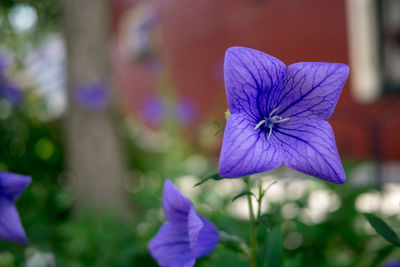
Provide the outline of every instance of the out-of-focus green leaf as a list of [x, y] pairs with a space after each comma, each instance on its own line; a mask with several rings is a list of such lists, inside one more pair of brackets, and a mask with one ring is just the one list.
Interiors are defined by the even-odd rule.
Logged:
[[302, 262], [302, 257], [304, 256], [300, 253], [299, 253], [286, 265], [284, 266], [289, 267], [301, 267], [302, 265], [301, 266]]
[[267, 215], [265, 214], [261, 216], [260, 217], [258, 221], [258, 223], [259, 223], [265, 227], [267, 231], [269, 231], [277, 224]]
[[3, 252], [1, 253], [0, 254], [0, 266], [7, 267], [11, 267], [15, 266], [14, 256], [11, 253], [7, 252]]
[[249, 250], [250, 251], [247, 245], [243, 239], [235, 235], [229, 234], [223, 231], [221, 231], [219, 232], [220, 236], [220, 243], [224, 244], [226, 247], [234, 251], [241, 252], [246, 256], [248, 257], [249, 253], [250, 254]]
[[375, 230], [376, 232], [384, 238], [391, 243], [396, 246], [400, 246], [400, 241], [397, 235], [396, 234], [387, 223], [377, 216], [372, 214], [364, 214], [370, 224]]
[[215, 174], [208, 176], [204, 178], [199, 182], [194, 185], [194, 187], [198, 186], [204, 183], [208, 180], [213, 179], [211, 180], [216, 180], [216, 181], [224, 179], [224, 178], [219, 175], [219, 173], [215, 173]]
[[233, 202], [238, 199], [244, 196], [251, 195], [255, 196], [252, 192], [248, 191], [244, 191], [240, 193], [234, 197], [233, 196], [232, 202]]
[[382, 259], [386, 259], [393, 251], [393, 250], [397, 249], [396, 247], [392, 246], [386, 246], [388, 247], [383, 247], [383, 248], [375, 252], [373, 256], [374, 256], [373, 260], [370, 264], [370, 266], [379, 266], [379, 262], [380, 264], [382, 261]]
[[265, 257], [262, 262], [263, 262], [262, 266], [269, 267], [282, 267], [282, 262], [283, 242], [283, 238], [281, 228], [282, 227], [278, 226], [270, 230], [267, 236], [266, 242], [264, 247], [264, 251], [261, 252], [261, 255], [265, 255]]

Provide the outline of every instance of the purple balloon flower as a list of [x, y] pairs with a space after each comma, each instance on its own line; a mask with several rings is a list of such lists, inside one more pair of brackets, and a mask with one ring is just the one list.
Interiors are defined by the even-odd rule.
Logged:
[[229, 178], [234, 178], [271, 170], [276, 168], [283, 164], [296, 170], [336, 184], [342, 184], [345, 180], [345, 174], [338, 154], [332, 129], [326, 120], [331, 116], [349, 72], [348, 65], [335, 63], [302, 62], [287, 66], [276, 58], [256, 50], [242, 47], [233, 47], [228, 49], [225, 56], [224, 71], [227, 98], [229, 109], [232, 114], [228, 119], [223, 139], [219, 165], [220, 175]]
[[165, 181], [163, 193], [163, 207], [167, 220], [162, 226], [154, 238], [150, 242], [148, 247], [151, 254], [160, 266], [171, 267], [192, 267], [198, 258], [205, 256], [215, 249], [219, 239], [219, 234], [217, 228], [208, 220], [196, 212], [190, 200], [183, 196], [170, 180]]
[[0, 171], [0, 239], [5, 240], [21, 243], [26, 243], [27, 239], [23, 228], [21, 224], [20, 218], [17, 211], [15, 206], [15, 202], [26, 188], [31, 181], [31, 177]]

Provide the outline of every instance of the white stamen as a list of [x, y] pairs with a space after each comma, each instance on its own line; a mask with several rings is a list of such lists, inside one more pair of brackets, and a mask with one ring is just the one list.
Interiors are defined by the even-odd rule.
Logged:
[[254, 130], [258, 129], [264, 122], [265, 124], [265, 120], [263, 120], [259, 122], [254, 128]]
[[290, 120], [291, 118], [292, 117], [282, 118], [281, 116], [277, 115], [273, 116], [280, 108], [281, 107], [278, 107], [276, 108], [270, 112], [269, 117], [264, 119], [265, 120], [261, 120], [254, 128], [256, 130], [264, 124], [265, 124], [265, 127], [268, 127], [269, 131], [267, 138], [268, 142], [270, 139], [271, 134], [272, 136], [272, 132], [274, 124], [279, 123], [285, 122]]
[[272, 133], [272, 125], [270, 125], [269, 128], [270, 130], [267, 138], [268, 142]]
[[284, 118], [278, 121], [274, 121], [274, 123], [280, 123], [285, 122], [291, 119], [291, 117], [286, 117], [288, 118]]
[[276, 111], [280, 109], [280, 106], [276, 108], [270, 112], [269, 117], [273, 117], [272, 116]]

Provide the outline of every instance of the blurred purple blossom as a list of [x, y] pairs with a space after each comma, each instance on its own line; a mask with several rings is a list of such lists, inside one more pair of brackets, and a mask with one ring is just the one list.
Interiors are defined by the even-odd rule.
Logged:
[[30, 177], [17, 174], [0, 171], [0, 239], [5, 240], [21, 243], [26, 243], [27, 241], [26, 235], [21, 223], [20, 218], [15, 206], [15, 202], [30, 183], [31, 179]]
[[14, 106], [20, 104], [24, 100], [24, 96], [23, 93], [20, 88], [8, 81], [4, 84], [0, 84], [0, 93], [1, 97], [5, 99]]
[[187, 100], [183, 100], [179, 101], [176, 107], [176, 115], [179, 122], [183, 124], [188, 124], [194, 120], [196, 116], [196, 112], [197, 112], [196, 108], [193, 102], [189, 100], [185, 99]]
[[141, 112], [142, 117], [148, 122], [153, 125], [157, 125], [161, 123], [167, 114], [167, 109], [161, 97], [153, 97], [147, 99], [142, 107]]
[[172, 111], [168, 108], [166, 104], [160, 96], [152, 97], [147, 99], [141, 109], [141, 114], [144, 119], [148, 122], [153, 125], [157, 125], [159, 124], [170, 115], [174, 117], [179, 123], [184, 124], [188, 124], [193, 121], [196, 116], [196, 112], [197, 112], [195, 104], [191, 101], [187, 99], [182, 100], [178, 101], [175, 105], [173, 105]]
[[13, 105], [17, 105], [21, 103], [24, 99], [23, 94], [20, 88], [6, 76], [6, 72], [9, 65], [9, 61], [4, 57], [6, 56], [0, 55], [0, 97], [7, 100], [7, 101]]
[[9, 64], [8, 65], [8, 60], [6, 58], [3, 54], [0, 54], [0, 75], [4, 75], [3, 74], [7, 68]]
[[394, 260], [396, 261], [392, 261], [385, 263], [384, 267], [399, 267], [400, 265], [400, 260]]
[[224, 61], [222, 60], [216, 62], [212, 70], [213, 77], [218, 81], [223, 81], [224, 79], [223, 75], [223, 71]]
[[25, 68], [24, 71], [28, 78], [32, 81], [35, 86], [35, 94], [44, 100], [48, 113], [49, 118], [56, 118], [62, 115], [66, 109], [67, 101], [66, 76], [66, 53], [65, 42], [61, 35], [57, 33], [46, 35], [46, 37], [37, 48], [31, 51], [27, 56], [24, 61]]
[[134, 55], [135, 59], [138, 60], [146, 59], [152, 56], [154, 51], [155, 43], [154, 35], [156, 26], [159, 20], [158, 11], [150, 4], [145, 4], [138, 7], [135, 14], [135, 19], [131, 25], [131, 32], [129, 35], [131, 36], [130, 40], [131, 54]]
[[108, 105], [109, 100], [110, 96], [109, 87], [103, 82], [96, 81], [94, 82], [89, 82], [83, 83], [77, 86], [74, 91], [75, 96], [75, 100], [83, 107], [89, 110], [96, 111], [103, 109]]
[[224, 72], [227, 100], [231, 114], [227, 121], [221, 151], [219, 166], [221, 176], [233, 178], [271, 170], [284, 164], [296, 170], [339, 185], [345, 181], [345, 174], [336, 147], [334, 135], [330, 124], [326, 121], [331, 115], [336, 105], [343, 86], [347, 79], [349, 68], [346, 64], [332, 63], [302, 62], [293, 64], [288, 67], [278, 59], [259, 51], [243, 47], [232, 47], [227, 50], [225, 57]]
[[147, 72], [152, 76], [156, 76], [160, 74], [162, 72], [163, 68], [163, 63], [160, 59], [156, 57], [153, 57], [146, 60], [145, 67]]
[[150, 242], [148, 246], [150, 253], [160, 266], [173, 267], [177, 266], [188, 267], [194, 266], [196, 260], [208, 254], [214, 250], [219, 240], [219, 236], [218, 229], [208, 220], [196, 212], [192, 204], [174, 185], [170, 180], [166, 180], [163, 191], [163, 207], [167, 220], [161, 227], [157, 234]]
[[159, 21], [159, 17], [158, 13], [154, 10], [149, 8], [148, 13], [147, 13], [143, 15], [138, 27], [138, 30], [145, 34], [149, 34], [149, 32], [153, 30], [156, 25], [157, 27], [157, 25]]

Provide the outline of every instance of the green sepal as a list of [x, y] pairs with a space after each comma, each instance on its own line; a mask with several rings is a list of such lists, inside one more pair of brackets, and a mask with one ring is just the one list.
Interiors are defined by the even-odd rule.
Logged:
[[211, 179], [216, 181], [224, 179], [224, 177], [222, 177], [218, 174], [220, 173], [216, 173], [211, 175], [210, 175], [204, 178], [199, 182], [194, 185], [194, 187], [198, 186], [202, 184]]

